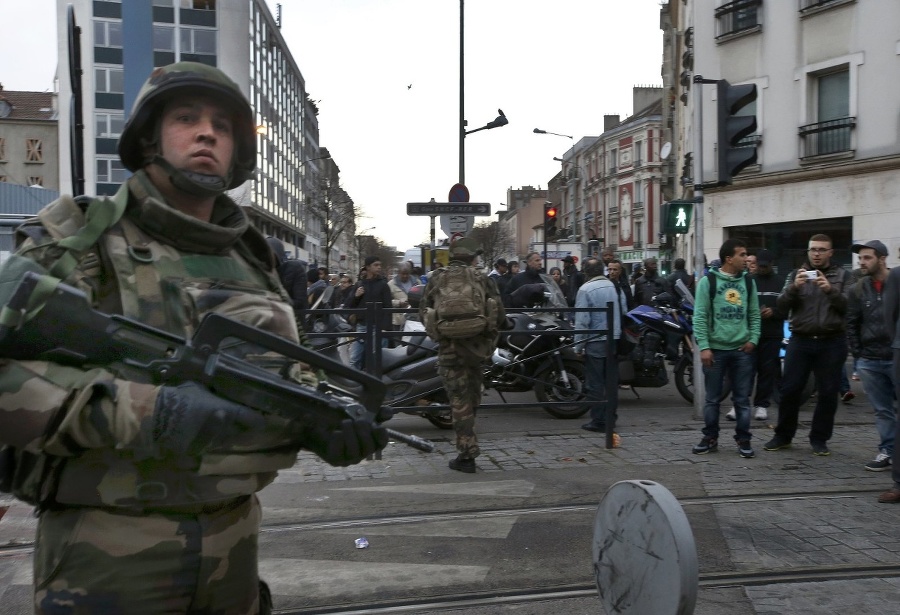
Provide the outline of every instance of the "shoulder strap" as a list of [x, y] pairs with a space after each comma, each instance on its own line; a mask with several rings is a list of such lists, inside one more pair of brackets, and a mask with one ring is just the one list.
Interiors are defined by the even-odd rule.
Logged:
[[112, 198], [93, 199], [88, 207], [85, 217], [85, 224], [73, 235], [61, 239], [56, 243], [63, 251], [55, 263], [50, 267], [49, 272], [54, 278], [65, 279], [77, 267], [80, 254], [95, 244], [104, 231], [116, 223], [123, 216], [128, 200], [128, 190], [127, 182], [123, 184]]

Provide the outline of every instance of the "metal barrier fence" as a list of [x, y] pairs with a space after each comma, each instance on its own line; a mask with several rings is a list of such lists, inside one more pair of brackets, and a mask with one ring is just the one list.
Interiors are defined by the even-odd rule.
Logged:
[[[606, 361], [606, 395], [601, 399], [588, 399], [586, 390], [582, 389], [579, 399], [571, 401], [555, 401], [527, 403], [507, 403], [499, 391], [504, 402], [480, 404], [479, 409], [532, 409], [536, 406], [545, 407], [570, 407], [589, 408], [594, 404], [609, 402], [610, 394], [618, 396], [618, 372], [613, 331], [612, 302], [601, 308], [506, 308], [507, 314], [554, 314], [569, 323], [568, 315], [583, 312], [606, 312], [607, 327], [603, 329], [589, 329], [559, 328], [543, 330], [529, 330], [526, 334], [534, 336], [554, 336], [560, 339], [560, 343], [544, 353], [527, 357], [522, 362], [539, 360], [544, 356], [575, 346], [574, 337], [576, 333], [606, 338], [606, 356], [615, 359]], [[382, 345], [388, 340], [404, 337], [424, 339], [428, 335], [423, 331], [397, 331], [368, 326], [362, 331], [357, 331], [354, 325], [350, 331], [324, 331], [308, 332], [307, 337], [335, 339], [335, 343], [319, 347], [324, 350], [340, 346], [345, 343], [354, 344], [362, 340], [365, 371], [377, 377], [384, 377]], [[381, 323], [383, 318], [390, 321], [393, 314], [402, 313], [417, 319], [419, 313], [417, 309], [385, 307], [375, 301], [360, 308], [315, 309], [306, 315], [306, 322], [313, 322], [331, 314], [339, 314], [349, 321], [351, 316], [362, 317], [366, 323]], [[388, 399], [384, 403], [396, 412], [423, 414], [448, 412], [450, 406], [443, 404], [431, 404], [426, 407], [411, 405], [396, 405], [410, 402], [409, 397], [394, 400]], [[612, 448], [615, 414], [608, 411], [606, 418], [607, 429], [606, 448]], [[406, 344], [437, 354], [437, 345], [411, 341]], [[425, 393], [419, 393], [417, 399], [440, 393], [441, 387]], [[501, 336], [510, 336], [514, 331], [500, 330]], [[501, 337], [500, 346], [504, 345]]]

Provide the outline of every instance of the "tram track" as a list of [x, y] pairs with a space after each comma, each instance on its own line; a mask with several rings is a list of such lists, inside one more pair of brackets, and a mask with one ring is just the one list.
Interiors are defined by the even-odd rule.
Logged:
[[[522, 605], [535, 602], [598, 597], [598, 591], [595, 585], [588, 583], [555, 585], [538, 588], [498, 590], [485, 592], [470, 592], [463, 596], [434, 597], [425, 599], [394, 600], [358, 605], [349, 604], [320, 607], [276, 609], [272, 612], [277, 615], [390, 615], [406, 613], [425, 613], [506, 605]], [[700, 590], [721, 588], [864, 579], [900, 577], [900, 566], [881, 565], [821, 566], [773, 571], [737, 571], [700, 573], [698, 586]]]
[[[569, 504], [558, 503], [550, 505], [526, 507], [469, 509], [456, 511], [354, 518], [331, 521], [275, 522], [261, 524], [260, 534], [269, 534], [289, 532], [302, 532], [421, 523], [441, 521], [460, 521], [502, 517], [596, 511], [597, 503], [586, 504], [578, 503]], [[878, 493], [870, 489], [805, 492], [752, 493], [740, 495], [700, 496], [690, 496], [679, 498], [679, 503], [689, 510], [693, 506], [765, 502], [852, 498]], [[0, 558], [31, 554], [34, 546], [33, 540], [10, 545], [0, 545]]]

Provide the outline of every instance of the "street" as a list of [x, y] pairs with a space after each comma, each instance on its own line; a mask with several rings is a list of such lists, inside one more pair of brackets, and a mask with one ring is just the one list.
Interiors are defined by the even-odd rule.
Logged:
[[[455, 456], [449, 433], [413, 415], [392, 418], [391, 427], [435, 441], [436, 449], [431, 455], [391, 443], [381, 458], [347, 468], [324, 466], [308, 453], [259, 495], [265, 510], [260, 542], [260, 572], [272, 588], [277, 613], [604, 613], [593, 579], [591, 550], [596, 508], [607, 489], [618, 481], [638, 479], [659, 482], [678, 498], [691, 525], [699, 559], [700, 582], [696, 614], [809, 613], [851, 608], [858, 615], [892, 612], [900, 582], [898, 547], [900, 508], [876, 504], [877, 493], [891, 485], [889, 473], [866, 472], [862, 465], [874, 455], [876, 435], [862, 387], [854, 382], [857, 397], [851, 405], [840, 405], [831, 457], [811, 456], [802, 426], [792, 449], [768, 454], [760, 446], [772, 434], [766, 423], [754, 421], [756, 459], [742, 459], [728, 443], [731, 424], [723, 418], [720, 453], [700, 456], [690, 454], [701, 425], [671, 384], [657, 390], [620, 391], [620, 449], [605, 450], [602, 435], [581, 431], [582, 419], [562, 421], [541, 410], [482, 410], [476, 423], [482, 449], [475, 476], [449, 471], [447, 461]], [[17, 528], [23, 549], [0, 550], [1, 613], [28, 613], [30, 575], [27, 526], [34, 523], [16, 504], [0, 524], [0, 544], [9, 544]], [[509, 401], [526, 402], [529, 394], [507, 396]], [[354, 540], [366, 537], [369, 548], [357, 549]]]

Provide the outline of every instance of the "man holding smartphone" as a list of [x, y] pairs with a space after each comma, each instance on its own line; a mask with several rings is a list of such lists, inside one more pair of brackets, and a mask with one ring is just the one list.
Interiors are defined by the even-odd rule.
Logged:
[[775, 435], [763, 448], [770, 452], [789, 447], [797, 430], [799, 409], [803, 401], [802, 392], [811, 372], [816, 375], [817, 399], [809, 436], [813, 454], [819, 456], [830, 455], [826, 442], [831, 438], [837, 406], [840, 375], [848, 354], [846, 326], [847, 301], [845, 293], [851, 283], [851, 273], [839, 265], [830, 263], [834, 248], [829, 236], [817, 233], [808, 241], [807, 262], [787, 276], [785, 286], [776, 303], [778, 311], [791, 314], [792, 335], [785, 354], [778, 422], [775, 428]]

